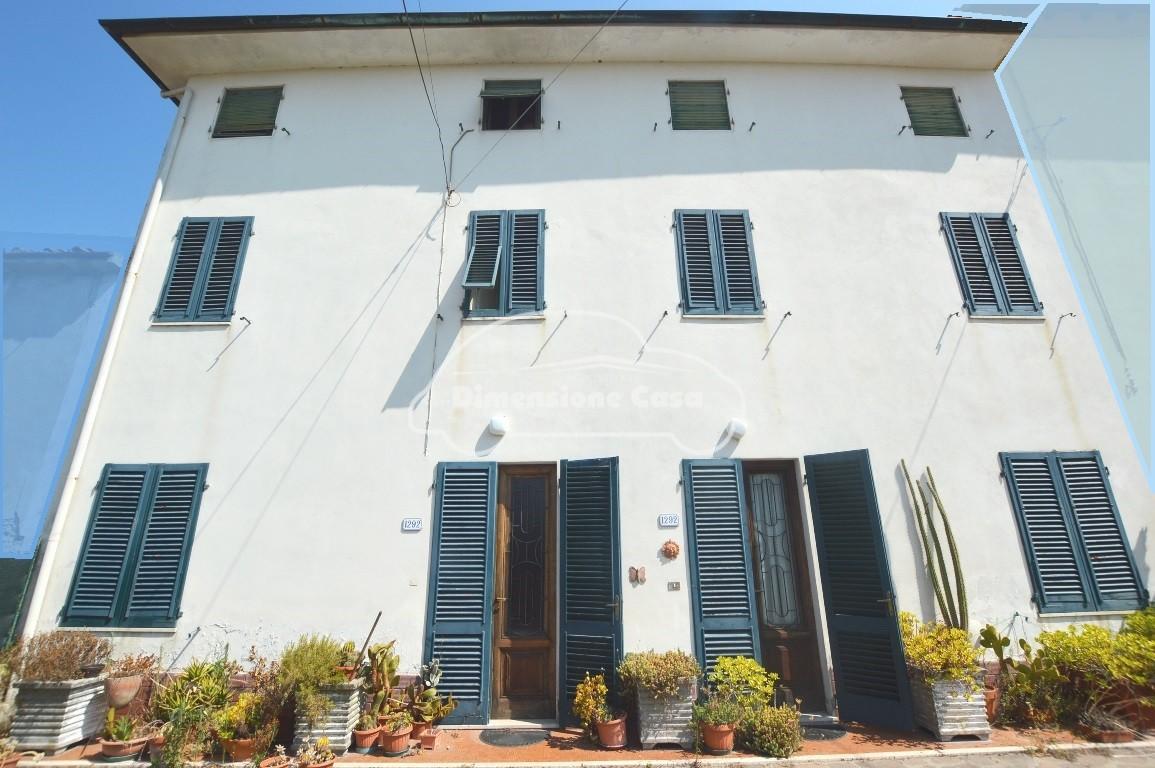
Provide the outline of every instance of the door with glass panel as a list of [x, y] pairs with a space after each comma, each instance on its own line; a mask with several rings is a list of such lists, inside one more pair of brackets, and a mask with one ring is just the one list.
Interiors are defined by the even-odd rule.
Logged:
[[793, 462], [743, 462], [750, 544], [761, 655], [764, 667], [779, 674], [783, 688], [800, 701], [803, 712], [823, 712], [826, 704], [821, 675], [810, 586], [811, 582], [804, 540], [798, 490], [797, 471]]

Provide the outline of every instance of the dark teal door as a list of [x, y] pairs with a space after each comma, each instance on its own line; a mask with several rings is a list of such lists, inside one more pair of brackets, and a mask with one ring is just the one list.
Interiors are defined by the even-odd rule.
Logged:
[[893, 588], [867, 450], [805, 456], [806, 479], [815, 529], [839, 716], [842, 720], [904, 730], [913, 730], [910, 689], [896, 613]]
[[560, 517], [560, 602], [559, 695], [558, 716], [563, 726], [574, 721], [571, 707], [576, 688], [586, 673], [604, 672], [611, 691], [616, 689], [616, 667], [622, 653], [620, 536], [619, 531], [618, 458], [612, 458], [561, 462]]
[[443, 675], [438, 687], [442, 694], [452, 694], [457, 701], [456, 710], [443, 721], [447, 724], [486, 724], [489, 719], [493, 587], [492, 572], [497, 467], [494, 463], [471, 462], [438, 464], [433, 519], [424, 660], [439, 659]]

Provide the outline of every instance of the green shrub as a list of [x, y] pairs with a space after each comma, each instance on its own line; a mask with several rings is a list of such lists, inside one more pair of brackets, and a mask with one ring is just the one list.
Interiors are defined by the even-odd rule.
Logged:
[[784, 705], [776, 707], [768, 707], [751, 712], [743, 719], [739, 726], [739, 735], [742, 744], [758, 754], [779, 758], [787, 758], [802, 746], [802, 733], [798, 711], [792, 706]]
[[908, 668], [917, 675], [929, 681], [955, 681], [969, 683], [973, 690], [977, 690], [977, 677], [981, 670], [981, 652], [974, 644], [967, 631], [950, 627], [937, 621], [922, 623], [912, 614], [904, 611], [900, 615], [900, 626]]
[[629, 691], [644, 690], [657, 698], [673, 698], [677, 696], [685, 679], [695, 679], [702, 673], [696, 659], [680, 650], [674, 650], [661, 653], [651, 651], [628, 653], [618, 668], [619, 680], [623, 690]]
[[283, 689], [295, 696], [298, 710], [312, 728], [327, 715], [331, 707], [331, 700], [320, 692], [321, 688], [347, 682], [345, 674], [337, 668], [344, 657], [345, 646], [337, 640], [327, 636], [317, 635], [307, 635], [300, 638], [286, 648], [282, 657], [278, 674]]
[[718, 658], [708, 677], [711, 692], [718, 698], [732, 700], [745, 710], [761, 709], [772, 705], [778, 674], [768, 671], [755, 660], [747, 657], [732, 657], [724, 656]]
[[1125, 619], [1120, 634], [1137, 635], [1155, 642], [1155, 606], [1148, 606], [1145, 608], [1128, 615]]
[[83, 667], [107, 662], [111, 648], [108, 640], [84, 631], [56, 630], [34, 635], [15, 652], [11, 663], [17, 679], [44, 682], [54, 682], [78, 679], [84, 676]]
[[237, 665], [223, 656], [214, 660], [193, 660], [178, 675], [167, 681], [157, 681], [152, 696], [151, 704], [155, 718], [167, 724], [165, 744], [160, 762], [167, 768], [178, 768], [186, 763], [190, 756], [202, 755], [207, 747], [211, 732], [222, 711], [229, 706], [231, 696], [230, 679], [238, 670]]

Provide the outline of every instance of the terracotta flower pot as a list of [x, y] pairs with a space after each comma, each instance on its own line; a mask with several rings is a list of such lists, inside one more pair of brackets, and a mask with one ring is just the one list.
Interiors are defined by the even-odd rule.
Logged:
[[339, 665], [335, 668], [345, 675], [347, 680], [353, 680], [356, 674], [357, 667], [352, 665]]
[[144, 748], [149, 742], [149, 738], [140, 738], [126, 741], [115, 741], [99, 739], [102, 757], [107, 761], [126, 761], [134, 759]]
[[1102, 743], [1125, 743], [1133, 741], [1135, 736], [1132, 731], [1124, 729], [1088, 729], [1085, 734], [1090, 741]]
[[287, 766], [289, 762], [288, 758], [277, 755], [273, 755], [260, 761], [259, 768], [276, 768], [279, 766]]
[[722, 755], [732, 752], [734, 745], [734, 724], [711, 725], [703, 723], [700, 728], [704, 749], [711, 754]]
[[0, 768], [14, 768], [22, 757], [22, 753], [15, 753], [0, 761]]
[[140, 690], [143, 680], [143, 675], [131, 675], [122, 677], [106, 678], [104, 682], [106, 695], [109, 706], [118, 709], [126, 706], [134, 700]]
[[221, 744], [229, 758], [233, 762], [250, 762], [255, 755], [256, 747], [255, 739], [251, 738], [245, 739], [222, 739]]
[[359, 730], [355, 729], [352, 731], [353, 737], [353, 747], [356, 752], [363, 754], [367, 754], [377, 741], [381, 729], [379, 727], [366, 730]]
[[430, 727], [430, 723], [419, 721], [415, 721], [412, 726], [411, 739], [420, 739], [423, 735]]
[[324, 762], [318, 763], [302, 763], [300, 768], [331, 768], [334, 764], [335, 760], [329, 760]]
[[407, 725], [394, 732], [387, 731], [383, 728], [380, 733], [380, 746], [384, 755], [388, 757], [399, 757], [408, 754], [409, 750], [409, 738], [412, 731], [412, 725]]
[[596, 723], [599, 742], [604, 749], [620, 749], [624, 747], [626, 738], [625, 716], [605, 722], [600, 722]]
[[988, 688], [984, 690], [985, 708], [988, 722], [993, 723], [995, 720], [1001, 696], [1000, 690], [996, 688]]
[[421, 750], [435, 750], [438, 740], [440, 734], [440, 730], [427, 727], [420, 735]]

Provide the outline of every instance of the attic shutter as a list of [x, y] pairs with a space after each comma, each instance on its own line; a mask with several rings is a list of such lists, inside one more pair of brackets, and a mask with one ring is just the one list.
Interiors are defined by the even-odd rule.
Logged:
[[915, 135], [967, 137], [968, 131], [962, 117], [954, 91], [950, 88], [900, 86], [901, 97], [906, 106], [910, 120], [911, 129]]
[[739, 462], [729, 460], [684, 460], [682, 465], [692, 596], [695, 624], [695, 649], [700, 663], [709, 671], [719, 656], [744, 656], [761, 660], [753, 599], [752, 578]]
[[142, 515], [143, 536], [124, 616], [174, 620], [179, 617], [179, 606], [206, 470], [205, 465], [164, 465], [156, 469], [155, 491], [146, 516]]
[[541, 79], [535, 80], [485, 80], [483, 89], [480, 94], [482, 98], [536, 97], [542, 93]]
[[747, 211], [717, 211], [714, 216], [718, 245], [720, 249], [726, 308], [728, 312], [756, 312], [762, 309], [750, 235], [750, 224]]
[[513, 211], [508, 213], [509, 221], [508, 228], [510, 232], [508, 310], [512, 314], [539, 311], [545, 308], [542, 299], [542, 270], [544, 215], [543, 211]]
[[1090, 607], [1087, 597], [1089, 590], [1084, 580], [1062, 500], [1061, 489], [1048, 456], [1041, 454], [1001, 454], [1003, 468], [1018, 521], [1018, 526], [1034, 583], [1034, 599], [1041, 612], [1085, 610]]
[[669, 81], [668, 85], [671, 113], [671, 125], [674, 130], [728, 130], [732, 127], [728, 109], [726, 89], [724, 81]]
[[106, 465], [103, 471], [95, 502], [64, 613], [64, 619], [89, 619], [105, 623], [114, 618], [116, 605], [125, 579], [125, 568], [137, 519], [141, 516], [149, 477], [149, 467], [145, 465]]
[[500, 261], [505, 239], [504, 226], [505, 217], [502, 211], [471, 213], [469, 254], [465, 268], [462, 286], [466, 288], [492, 288], [496, 283]]
[[240, 271], [251, 230], [252, 218], [229, 218], [216, 221], [211, 257], [208, 263], [197, 319], [204, 320], [226, 320], [231, 318]]
[[570, 709], [578, 685], [586, 674], [604, 673], [610, 690], [616, 690], [616, 668], [622, 652], [622, 630], [620, 604], [621, 581], [618, 488], [618, 459], [614, 458], [562, 462], [560, 504], [561, 565], [560, 611], [561, 620], [559, 718], [563, 723], [574, 722]]
[[488, 722], [490, 681], [493, 583], [492, 570], [496, 483], [496, 463], [471, 462], [467, 463], [443, 463], [438, 465], [430, 566], [424, 659], [439, 659], [443, 673], [439, 688], [445, 693], [450, 693], [459, 701], [456, 709], [445, 724], [483, 724]]
[[157, 319], [187, 319], [194, 314], [194, 297], [199, 287], [198, 278], [202, 261], [206, 259], [206, 251], [211, 247], [211, 235], [215, 225], [215, 219], [198, 219], [186, 218], [181, 223], [169, 271], [156, 314]]
[[1106, 473], [1098, 451], [1090, 454], [1058, 454], [1055, 458], [1069, 498], [1074, 520], [1085, 554], [1099, 609], [1133, 609], [1141, 607], [1147, 602], [1147, 595], [1140, 582], [1130, 547], [1127, 543], [1117, 507], [1106, 477]]
[[940, 217], [951, 251], [968, 310], [973, 314], [994, 314], [1000, 312], [1000, 305], [993, 277], [987, 261], [982, 235], [973, 217], [969, 214], [955, 214], [941, 213]]
[[1042, 308], [1036, 297], [1008, 214], [982, 214], [976, 216], [985, 234], [985, 242], [990, 256], [989, 261], [998, 275], [1002, 288], [1006, 311], [1012, 313], [1035, 313]]
[[212, 134], [214, 138], [225, 137], [270, 136], [276, 128], [276, 119], [283, 92], [283, 86], [249, 88], [225, 89]]

